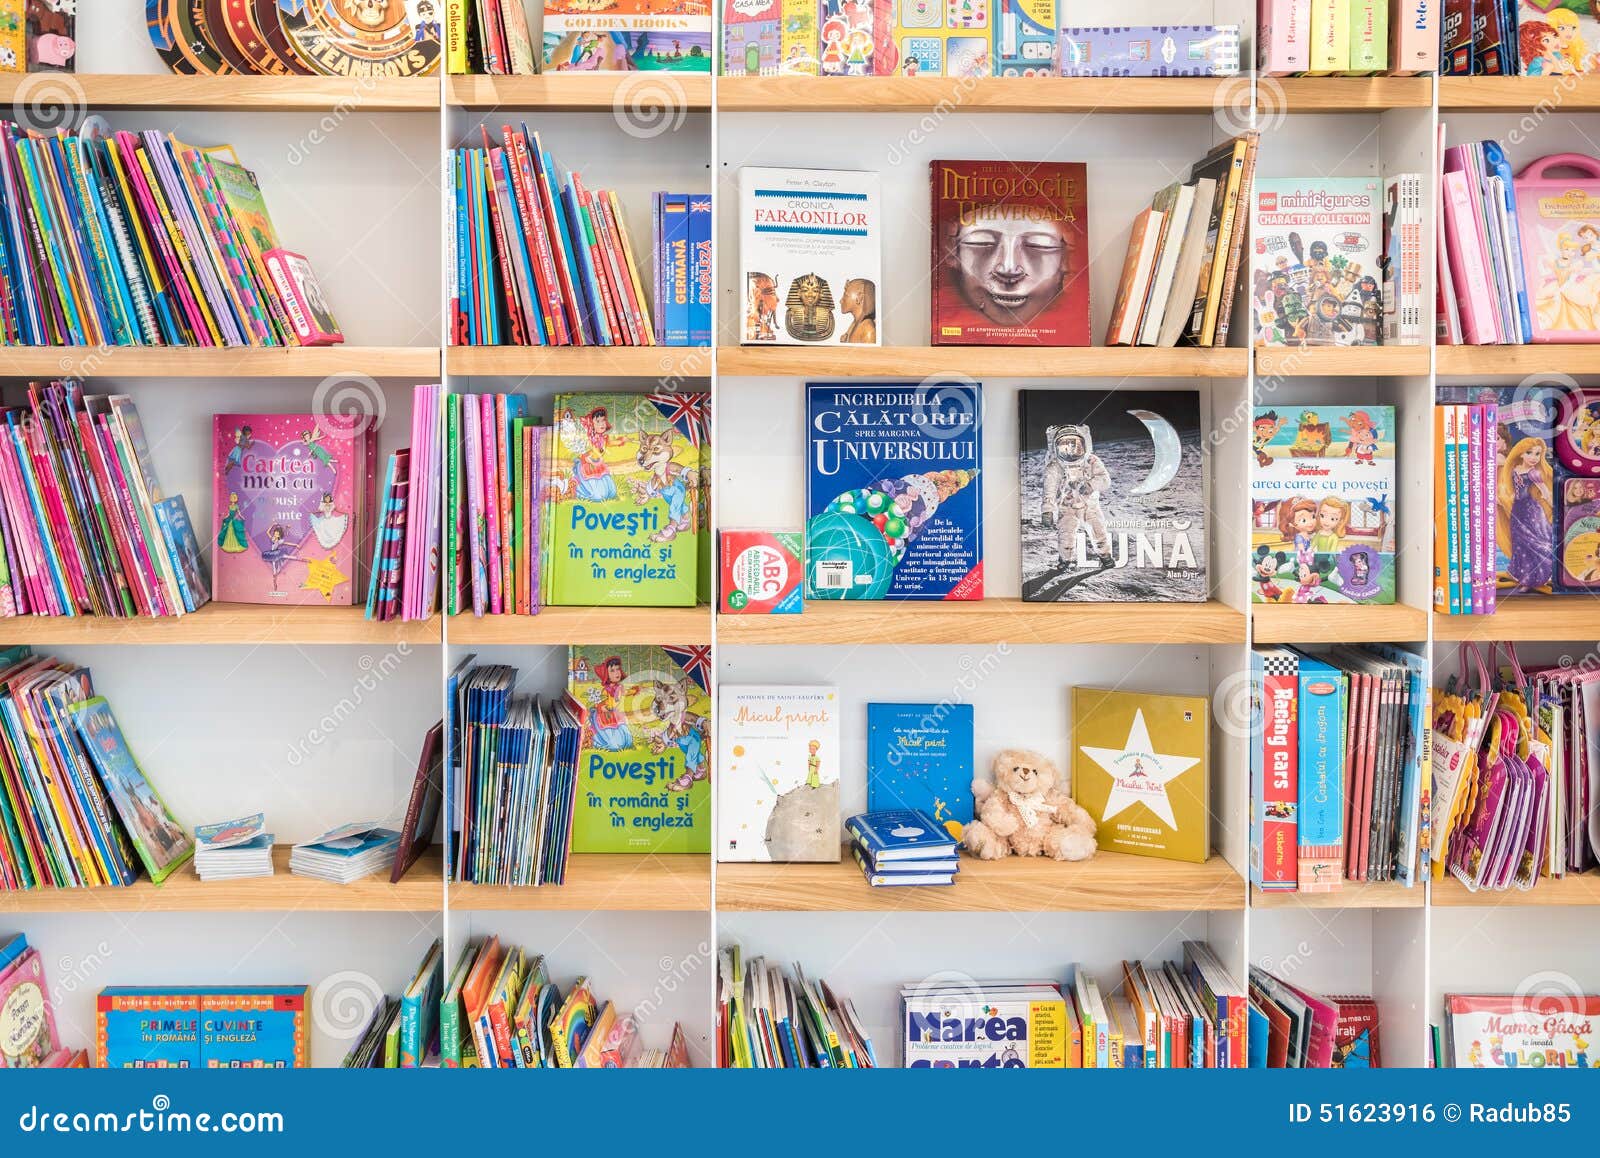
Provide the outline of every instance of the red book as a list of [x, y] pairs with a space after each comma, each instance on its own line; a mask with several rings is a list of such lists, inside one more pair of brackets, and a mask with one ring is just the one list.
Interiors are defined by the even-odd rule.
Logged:
[[939, 345], [1089, 346], [1091, 342], [1086, 166], [1075, 162], [933, 161], [930, 167], [932, 206], [932, 344]]
[[1252, 776], [1256, 824], [1252, 825], [1252, 864], [1254, 883], [1265, 890], [1294, 891], [1298, 881], [1297, 826], [1295, 812], [1298, 796], [1298, 661], [1294, 652], [1279, 648], [1263, 648], [1254, 654], [1262, 712], [1259, 754], [1253, 756], [1252, 767], [1260, 766], [1260, 777]]

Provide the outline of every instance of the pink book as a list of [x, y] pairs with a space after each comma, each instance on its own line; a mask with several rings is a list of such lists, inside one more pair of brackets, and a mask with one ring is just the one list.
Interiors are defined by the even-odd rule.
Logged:
[[42, 565], [36, 521], [31, 510], [14, 458], [15, 444], [7, 427], [0, 426], [0, 477], [3, 481], [9, 526], [13, 533], [17, 549], [18, 570], [32, 613], [42, 615], [60, 614], [56, 607], [52, 591], [47, 592], [47, 585], [42, 578]]
[[344, 338], [332, 314], [310, 263], [304, 256], [282, 248], [274, 248], [263, 255], [269, 274], [287, 312], [296, 345], [314, 347], [343, 343]]
[[1302, 1063], [1305, 1068], [1330, 1069], [1339, 1015], [1338, 1007], [1327, 999], [1311, 991], [1282, 982], [1285, 986], [1305, 1002], [1311, 1014], [1311, 1024], [1306, 1056]]
[[1484, 549], [1482, 563], [1484, 573], [1481, 583], [1485, 590], [1485, 614], [1494, 614], [1497, 606], [1497, 576], [1498, 572], [1497, 541], [1498, 504], [1496, 498], [1498, 457], [1497, 453], [1498, 403], [1487, 403], [1483, 426], [1485, 434], [1483, 454], [1479, 466], [1484, 482], [1485, 503], [1482, 518]]
[[[144, 581], [147, 585], [158, 616], [177, 614], [172, 605], [171, 594], [158, 567], [153, 552], [162, 550], [161, 545], [151, 543], [145, 534], [147, 524], [141, 523], [139, 516], [141, 504], [135, 487], [129, 479], [123, 458], [118, 452], [118, 442], [113, 418], [101, 411], [90, 410], [113, 487], [113, 492], [131, 532], [131, 541]], [[155, 529], [152, 518], [149, 528], [153, 535]]]
[[512, 493], [510, 431], [507, 401], [508, 395], [496, 394], [497, 468], [497, 500], [502, 593], [501, 598], [503, 612], [510, 614], [515, 612], [515, 577], [513, 572], [514, 556], [512, 545], [513, 498]]
[[1462, 171], [1444, 173], [1442, 179], [1445, 232], [1452, 279], [1460, 308], [1460, 318], [1463, 337], [1468, 344], [1496, 344], [1498, 340], [1487, 263], [1478, 217], [1476, 201], [1471, 192], [1467, 175]]
[[39, 1068], [60, 1049], [44, 966], [37, 949], [29, 948], [8, 968], [0, 973], [0, 1005], [5, 1033], [4, 1049], [0, 1049], [0, 1068]]
[[1485, 445], [1484, 409], [1482, 405], [1465, 406], [1468, 422], [1468, 450], [1469, 476], [1467, 489], [1469, 516], [1463, 531], [1467, 534], [1470, 548], [1470, 571], [1472, 614], [1485, 614], [1483, 561], [1484, 543], [1482, 514], [1486, 497], [1483, 487], [1483, 476], [1480, 468]]
[[352, 606], [358, 582], [361, 529], [376, 509], [375, 482], [371, 461], [370, 415], [312, 415], [218, 414], [213, 422], [213, 598], [222, 602], [285, 605]]
[[1519, 172], [1513, 181], [1525, 279], [1528, 290], [1533, 342], [1600, 343], [1600, 328], [1588, 303], [1594, 299], [1598, 277], [1586, 252], [1586, 237], [1600, 220], [1600, 159], [1571, 152], [1542, 157]]
[[1310, 36], [1311, 0], [1259, 0], [1258, 62], [1260, 74], [1270, 76], [1289, 76], [1310, 70]]
[[192, 334], [192, 344], [207, 347], [216, 345], [209, 328], [192, 294], [189, 283], [164, 224], [163, 217], [146, 181], [144, 171], [138, 160], [142, 145], [136, 134], [124, 131], [114, 134], [123, 168], [133, 192], [146, 237], [151, 241], [166, 275], [169, 290], [174, 290]]
[[[13, 475], [29, 521], [28, 526], [40, 588], [46, 593], [50, 614], [64, 616], [76, 614], [76, 608], [65, 602], [68, 596], [63, 585], [59, 583], [55, 560], [57, 556], [51, 527], [43, 507], [43, 500], [34, 483], [28, 437], [19, 422], [9, 427], [10, 438], [6, 448], [9, 468]], [[34, 507], [36, 499], [41, 506]]]
[[45, 446], [42, 420], [36, 412], [26, 427], [26, 439], [32, 458], [33, 471], [58, 550], [58, 558], [72, 598], [80, 610], [86, 613], [91, 609], [88, 568], [67, 512], [67, 501], [62, 492], [62, 481]]
[[487, 555], [488, 549], [486, 515], [484, 508], [484, 462], [481, 441], [482, 406], [478, 395], [463, 395], [462, 413], [465, 430], [464, 439], [467, 479], [467, 534], [472, 608], [475, 617], [484, 615], [488, 605]]
[[500, 495], [502, 490], [499, 466], [499, 447], [502, 429], [496, 417], [496, 394], [481, 395], [481, 406], [482, 502], [486, 517], [485, 532], [487, 550], [485, 562], [488, 581], [489, 612], [494, 615], [503, 613], [500, 524]]
[[1434, 73], [1438, 70], [1440, 37], [1439, 0], [1391, 0], [1390, 73], [1396, 75], [1413, 75]]

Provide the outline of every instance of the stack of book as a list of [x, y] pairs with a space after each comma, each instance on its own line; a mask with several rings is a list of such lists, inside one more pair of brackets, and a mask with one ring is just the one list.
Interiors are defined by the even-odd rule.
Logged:
[[400, 998], [384, 996], [341, 1063], [341, 1068], [435, 1068], [439, 1066], [439, 1004], [443, 987], [443, 944], [435, 940]]
[[311, 346], [343, 341], [307, 259], [280, 246], [254, 174], [242, 166], [230, 146], [194, 148], [156, 131], [49, 135], [32, 133], [6, 121], [0, 128], [0, 334], [7, 345], [68, 345]]
[[194, 848], [186, 828], [175, 820], [133, 757], [107, 701], [96, 695], [88, 668], [33, 654], [25, 647], [0, 651], [0, 867], [0, 892], [43, 887], [125, 886], [134, 883], [141, 864], [153, 882], [159, 884], [190, 859]]
[[29, 385], [27, 406], [0, 409], [0, 528], [4, 529], [0, 558], [0, 615], [152, 617], [184, 615], [211, 599], [196, 538], [183, 497], [163, 493], [137, 408], [127, 395], [85, 395], [78, 380]]
[[1249, 985], [1252, 1020], [1251, 1056], [1263, 1056], [1266, 1068], [1381, 1068], [1378, 1003], [1370, 996], [1324, 996], [1291, 983], [1261, 968], [1250, 968]]
[[340, 884], [348, 884], [391, 867], [401, 840], [399, 833], [367, 822], [355, 822], [334, 828], [311, 841], [294, 845], [290, 858], [290, 869], [293, 874]]
[[681, 1027], [675, 1024], [666, 1051], [644, 1051], [636, 1018], [607, 1001], [598, 1002], [586, 977], [575, 978], [564, 996], [547, 971], [545, 958], [490, 938], [469, 942], [451, 973], [438, 1003], [441, 1066], [453, 1068], [690, 1068], [687, 1046]]
[[440, 468], [442, 449], [440, 422], [442, 391], [441, 385], [419, 385], [414, 390], [411, 447], [390, 454], [382, 494], [382, 502], [368, 575], [366, 618], [373, 620], [426, 620], [436, 610], [439, 578], [437, 544], [440, 519]]
[[451, 153], [450, 200], [453, 216], [450, 299], [452, 344], [462, 345], [634, 346], [688, 344], [691, 324], [709, 341], [710, 275], [710, 197], [659, 194], [658, 201], [684, 213], [681, 225], [674, 216], [669, 229], [659, 210], [655, 237], [655, 315], [644, 288], [651, 273], [633, 242], [616, 192], [585, 187], [579, 174], [558, 167], [536, 133], [503, 125], [501, 145], [492, 145], [485, 128], [483, 147], [465, 146]]
[[1106, 345], [1176, 346], [1179, 342], [1201, 347], [1226, 346], [1235, 287], [1242, 261], [1259, 134], [1248, 132], [1222, 143], [1193, 165], [1187, 179], [1165, 187], [1135, 219], [1106, 337]]
[[264, 814], [258, 813], [248, 817], [195, 827], [195, 872], [202, 881], [241, 879], [274, 875], [273, 851], [275, 835], [265, 831]]
[[852, 854], [872, 887], [889, 887], [931, 885], [952, 885], [959, 870], [958, 841], [951, 836], [926, 813], [918, 810], [897, 809], [864, 813], [851, 818], [846, 824]]
[[722, 1068], [875, 1068], [879, 1065], [870, 1035], [850, 999], [840, 997], [825, 981], [808, 979], [799, 963], [793, 966], [793, 977], [786, 976], [781, 966], [758, 957], [746, 962], [737, 943], [718, 952], [717, 1064]]

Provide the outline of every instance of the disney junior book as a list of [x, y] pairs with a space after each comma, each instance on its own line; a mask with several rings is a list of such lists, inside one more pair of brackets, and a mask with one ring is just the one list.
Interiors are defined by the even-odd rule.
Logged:
[[1025, 601], [1140, 602], [1198, 602], [1209, 594], [1205, 489], [1200, 401], [1198, 391], [1064, 390], [1025, 389], [1019, 393], [1021, 577], [1022, 596]]
[[219, 602], [289, 605], [352, 605], [357, 590], [366, 590], [361, 570], [371, 546], [360, 541], [375, 507], [376, 422], [370, 416], [350, 414], [219, 414], [214, 416], [212, 595]]
[[554, 449], [546, 474], [547, 517], [549, 522], [549, 582], [542, 596], [551, 605], [691, 606], [696, 603], [701, 538], [709, 535], [702, 512], [706, 493], [701, 479], [708, 424], [705, 393], [561, 394], [554, 399]]
[[710, 848], [710, 647], [704, 646], [624, 646], [573, 646], [568, 649], [567, 699], [580, 725], [571, 851], [582, 853], [707, 853]]
[[1287, 603], [1394, 603], [1395, 595], [1396, 494], [1393, 408], [1373, 405], [1255, 408], [1252, 435], [1255, 464], [1251, 474], [1252, 519], [1251, 558], [1252, 601]]
[[718, 703], [718, 860], [725, 862], [838, 862], [841, 856], [840, 762], [840, 705], [837, 687], [830, 686], [721, 686]]
[[744, 295], [741, 343], [748, 345], [882, 345], [877, 306], [882, 294], [882, 222], [879, 175], [871, 172], [744, 167], [739, 170], [739, 288]]
[[982, 393], [978, 383], [926, 381], [922, 383], [811, 384], [807, 386], [807, 520], [805, 547], [805, 600], [971, 600], [983, 598], [983, 554], [981, 485]]

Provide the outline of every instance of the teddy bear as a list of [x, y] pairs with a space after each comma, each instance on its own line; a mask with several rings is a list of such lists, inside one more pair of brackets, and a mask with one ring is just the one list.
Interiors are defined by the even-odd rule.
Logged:
[[975, 780], [972, 787], [976, 806], [976, 820], [964, 829], [964, 844], [971, 854], [986, 860], [1001, 859], [1012, 853], [1021, 856], [1050, 856], [1060, 860], [1085, 860], [1093, 856], [1097, 849], [1095, 820], [1060, 786], [1061, 777], [1055, 765], [1041, 753], [1008, 748], [999, 752], [992, 761], [993, 782]]

